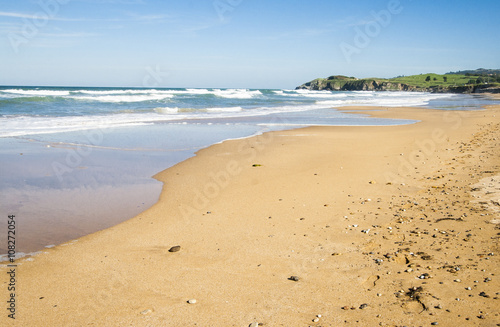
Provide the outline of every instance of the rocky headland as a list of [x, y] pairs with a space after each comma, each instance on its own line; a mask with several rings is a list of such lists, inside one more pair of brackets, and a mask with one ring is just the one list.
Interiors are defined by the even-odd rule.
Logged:
[[297, 87], [295, 89], [339, 91], [412, 91], [438, 93], [500, 93], [500, 83], [476, 83], [480, 77], [469, 78], [467, 75], [465, 83], [456, 83], [457, 77], [449, 78], [446, 75], [440, 75], [432, 74], [430, 75], [418, 75], [407, 77], [402, 77], [389, 79], [369, 78], [361, 79], [339, 75], [331, 76], [327, 78], [318, 78]]

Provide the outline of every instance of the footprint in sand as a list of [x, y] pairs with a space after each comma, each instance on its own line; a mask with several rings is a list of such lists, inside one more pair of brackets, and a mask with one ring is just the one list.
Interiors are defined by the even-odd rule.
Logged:
[[362, 284], [364, 287], [369, 288], [376, 286], [376, 282], [380, 279], [380, 276], [378, 275], [372, 275], [364, 282]]

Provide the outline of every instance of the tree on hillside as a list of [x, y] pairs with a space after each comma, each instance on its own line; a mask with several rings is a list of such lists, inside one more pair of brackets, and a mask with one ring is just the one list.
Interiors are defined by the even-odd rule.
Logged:
[[429, 82], [431, 79], [430, 75], [429, 77], [428, 75], [425, 80], [427, 82]]
[[446, 84], [447, 80], [447, 76], [444, 76], [443, 79], [443, 80]]
[[435, 81], [438, 79], [435, 77], [432, 79]]

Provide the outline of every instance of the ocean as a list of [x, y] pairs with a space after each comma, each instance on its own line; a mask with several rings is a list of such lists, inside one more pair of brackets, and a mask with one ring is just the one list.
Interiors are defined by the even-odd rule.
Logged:
[[[183, 122], [192, 120], [209, 121], [232, 118], [242, 122], [249, 117], [261, 117], [276, 114], [286, 114], [312, 111], [354, 105], [399, 106], [419, 106], [448, 108], [461, 107], [477, 108], [485, 99], [464, 95], [435, 94], [416, 92], [339, 92], [296, 90], [202, 89], [182, 89], [109, 88], [0, 87], [0, 137], [10, 137], [56, 133], [98, 128], [147, 125], [158, 123], [168, 123]], [[292, 118], [289, 124], [331, 124], [331, 121], [324, 122], [323, 115], [312, 113], [307, 121], [302, 114], [298, 121]], [[352, 117], [338, 114], [333, 124], [354, 124]], [[260, 123], [265, 125], [266, 119], [260, 119]], [[362, 118], [357, 123], [366, 124]], [[375, 120], [368, 124], [379, 124]]]
[[[117, 224], [134, 216], [152, 206], [158, 198], [162, 185], [152, 178], [153, 175], [194, 155], [197, 150], [228, 139], [243, 138], [269, 131], [317, 125], [392, 125], [413, 123], [415, 121], [380, 119], [340, 112], [344, 106], [380, 106], [385, 107], [408, 106], [439, 109], [478, 110], [484, 105], [498, 103], [482, 95], [436, 94], [417, 92], [339, 92], [277, 89], [167, 88], [145, 89], [141, 88], [47, 87], [2, 86], [0, 90], [0, 153], [2, 164], [0, 179], [1, 211], [3, 216], [15, 215], [18, 222], [17, 248], [20, 254], [41, 250]], [[0, 255], [7, 252], [4, 240], [6, 232], [0, 232]], [[0, 230], [6, 231], [6, 218], [0, 221]]]

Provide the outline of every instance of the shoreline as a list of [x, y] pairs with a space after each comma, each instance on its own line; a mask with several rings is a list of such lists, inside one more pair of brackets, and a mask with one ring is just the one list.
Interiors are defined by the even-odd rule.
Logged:
[[[7, 181], [12, 186], [4, 189], [5, 197], [3, 203], [5, 211], [15, 214], [19, 217], [23, 217], [18, 226], [23, 232], [23, 238], [19, 243], [17, 248], [19, 257], [32, 255], [49, 247], [64, 243], [112, 226], [132, 218], [157, 201], [161, 186], [157, 185], [155, 192], [139, 183], [158, 183], [152, 176], [170, 166], [180, 162], [195, 154], [196, 149], [183, 151], [175, 150], [175, 158], [172, 151], [166, 150], [163, 158], [154, 152], [154, 162], [140, 159], [148, 156], [148, 146], [154, 148], [154, 144], [149, 143], [142, 153], [139, 148], [128, 148], [126, 141], [122, 144], [114, 142], [91, 146], [88, 150], [82, 152], [80, 147], [90, 141], [113, 137], [113, 133], [97, 130], [96, 135], [92, 134], [93, 138], [89, 138], [87, 134], [76, 136], [71, 133], [63, 133], [65, 141], [54, 142], [51, 138], [29, 138], [18, 142], [29, 142], [29, 146], [20, 144], [18, 148], [10, 144], [11, 152], [5, 154], [4, 160], [10, 164], [6, 171], [15, 170], [15, 174], [25, 174]], [[252, 128], [238, 126], [240, 137], [228, 128], [219, 129], [218, 136], [204, 141], [201, 147], [197, 145], [197, 150], [229, 140], [243, 139], [259, 135], [270, 130], [280, 130], [306, 127], [308, 123], [297, 126], [278, 116], [272, 116], [269, 120], [278, 124], [258, 124]], [[161, 140], [163, 135], [157, 133], [161, 127], [154, 129], [158, 135], [153, 137], [151, 129], [146, 133], [140, 129], [133, 129], [136, 139], [148, 134], [151, 139]], [[0, 262], [6, 260], [7, 249], [6, 242], [0, 246]], [[358, 125], [347, 122], [348, 126], [372, 126], [362, 122], [367, 120], [363, 117]], [[53, 204], [61, 200], [65, 203], [64, 208], [55, 209]], [[387, 120], [383, 124], [397, 124], [405, 122], [395, 120], [391, 122]], [[130, 171], [133, 166], [141, 166], [141, 172]], [[38, 153], [40, 148], [51, 149], [49, 153]], [[0, 229], [7, 229], [6, 221], [0, 223]], [[12, 182], [17, 179], [26, 183], [17, 185]], [[182, 131], [170, 132], [171, 139], [173, 134], [182, 135]], [[381, 121], [373, 120], [372, 125], [377, 127]], [[83, 202], [71, 200], [79, 197], [84, 198]], [[41, 175], [47, 179], [41, 182], [37, 179]], [[119, 199], [125, 200], [124, 205], [118, 205]], [[94, 182], [94, 174], [95, 180], [104, 179], [104, 183]], [[142, 200], [135, 196], [135, 192], [142, 195]], [[213, 129], [208, 123], [204, 130]], [[183, 130], [188, 136], [192, 133], [188, 130]], [[128, 180], [120, 185], [127, 174]], [[222, 119], [218, 124], [229, 123]], [[161, 144], [169, 148], [173, 144]], [[129, 157], [123, 158], [124, 153], [128, 153]], [[73, 159], [72, 164], [68, 164], [68, 159]], [[31, 199], [29, 202], [18, 199]], [[16, 169], [22, 165], [24, 170]], [[137, 206], [130, 205], [135, 201]], [[89, 191], [89, 183], [93, 189]], [[144, 196], [149, 192], [152, 196]], [[245, 135], [250, 130], [252, 134]], [[190, 147], [180, 147], [185, 150]], [[129, 177], [134, 174], [134, 180]], [[73, 164], [81, 161], [80, 165]], [[59, 187], [52, 186], [59, 183]]]
[[[384, 118], [422, 118], [420, 123], [408, 125], [352, 127], [345, 126], [313, 127], [266, 133], [246, 139], [226, 141], [198, 151], [194, 156], [154, 176], [164, 185], [158, 203], [132, 219], [110, 228], [58, 246], [28, 260], [19, 259], [21, 306], [34, 308], [18, 316], [22, 322], [62, 323], [137, 324], [246, 326], [255, 321], [269, 325], [310, 325], [316, 314], [321, 314], [320, 323], [330, 325], [358, 321], [365, 324], [395, 324], [413, 321], [423, 324], [437, 321], [458, 324], [469, 318], [476, 324], [495, 321], [495, 293], [488, 298], [474, 294], [474, 303], [447, 298], [467, 294], [465, 287], [475, 287], [474, 278], [492, 278], [485, 290], [489, 295], [499, 285], [494, 276], [496, 256], [482, 257], [469, 264], [470, 253], [488, 248], [492, 254], [499, 244], [486, 242], [494, 233], [494, 225], [470, 220], [491, 215], [488, 211], [479, 211], [468, 196], [468, 173], [485, 152], [497, 150], [484, 145], [498, 144], [491, 135], [498, 134], [498, 123], [490, 123], [500, 106], [492, 106], [485, 110], [476, 112], [402, 108], [340, 108], [351, 112], [359, 111]], [[456, 233], [467, 234], [472, 229], [476, 251], [459, 245]], [[462, 260], [434, 250], [435, 242], [451, 246]], [[480, 162], [485, 171], [498, 172], [497, 162], [490, 157]], [[476, 181], [491, 174], [478, 171], [469, 181]], [[454, 283], [445, 277], [458, 277], [469, 284]], [[466, 209], [468, 214], [461, 222], [455, 214]], [[178, 254], [166, 251], [174, 245], [182, 246]], [[457, 209], [443, 206], [451, 197]], [[485, 272], [476, 272], [471, 264], [484, 267]], [[197, 304], [185, 304], [189, 298], [197, 298]], [[484, 313], [476, 313], [478, 305], [485, 305]], [[452, 267], [439, 269], [445, 260]], [[291, 275], [300, 277], [298, 281], [287, 280]], [[462, 268], [452, 273], [445, 271], [455, 267]], [[384, 316], [389, 305], [392, 316]], [[414, 286], [413, 299], [407, 294]], [[478, 155], [465, 156], [465, 150]], [[455, 218], [437, 222], [440, 218]]]

